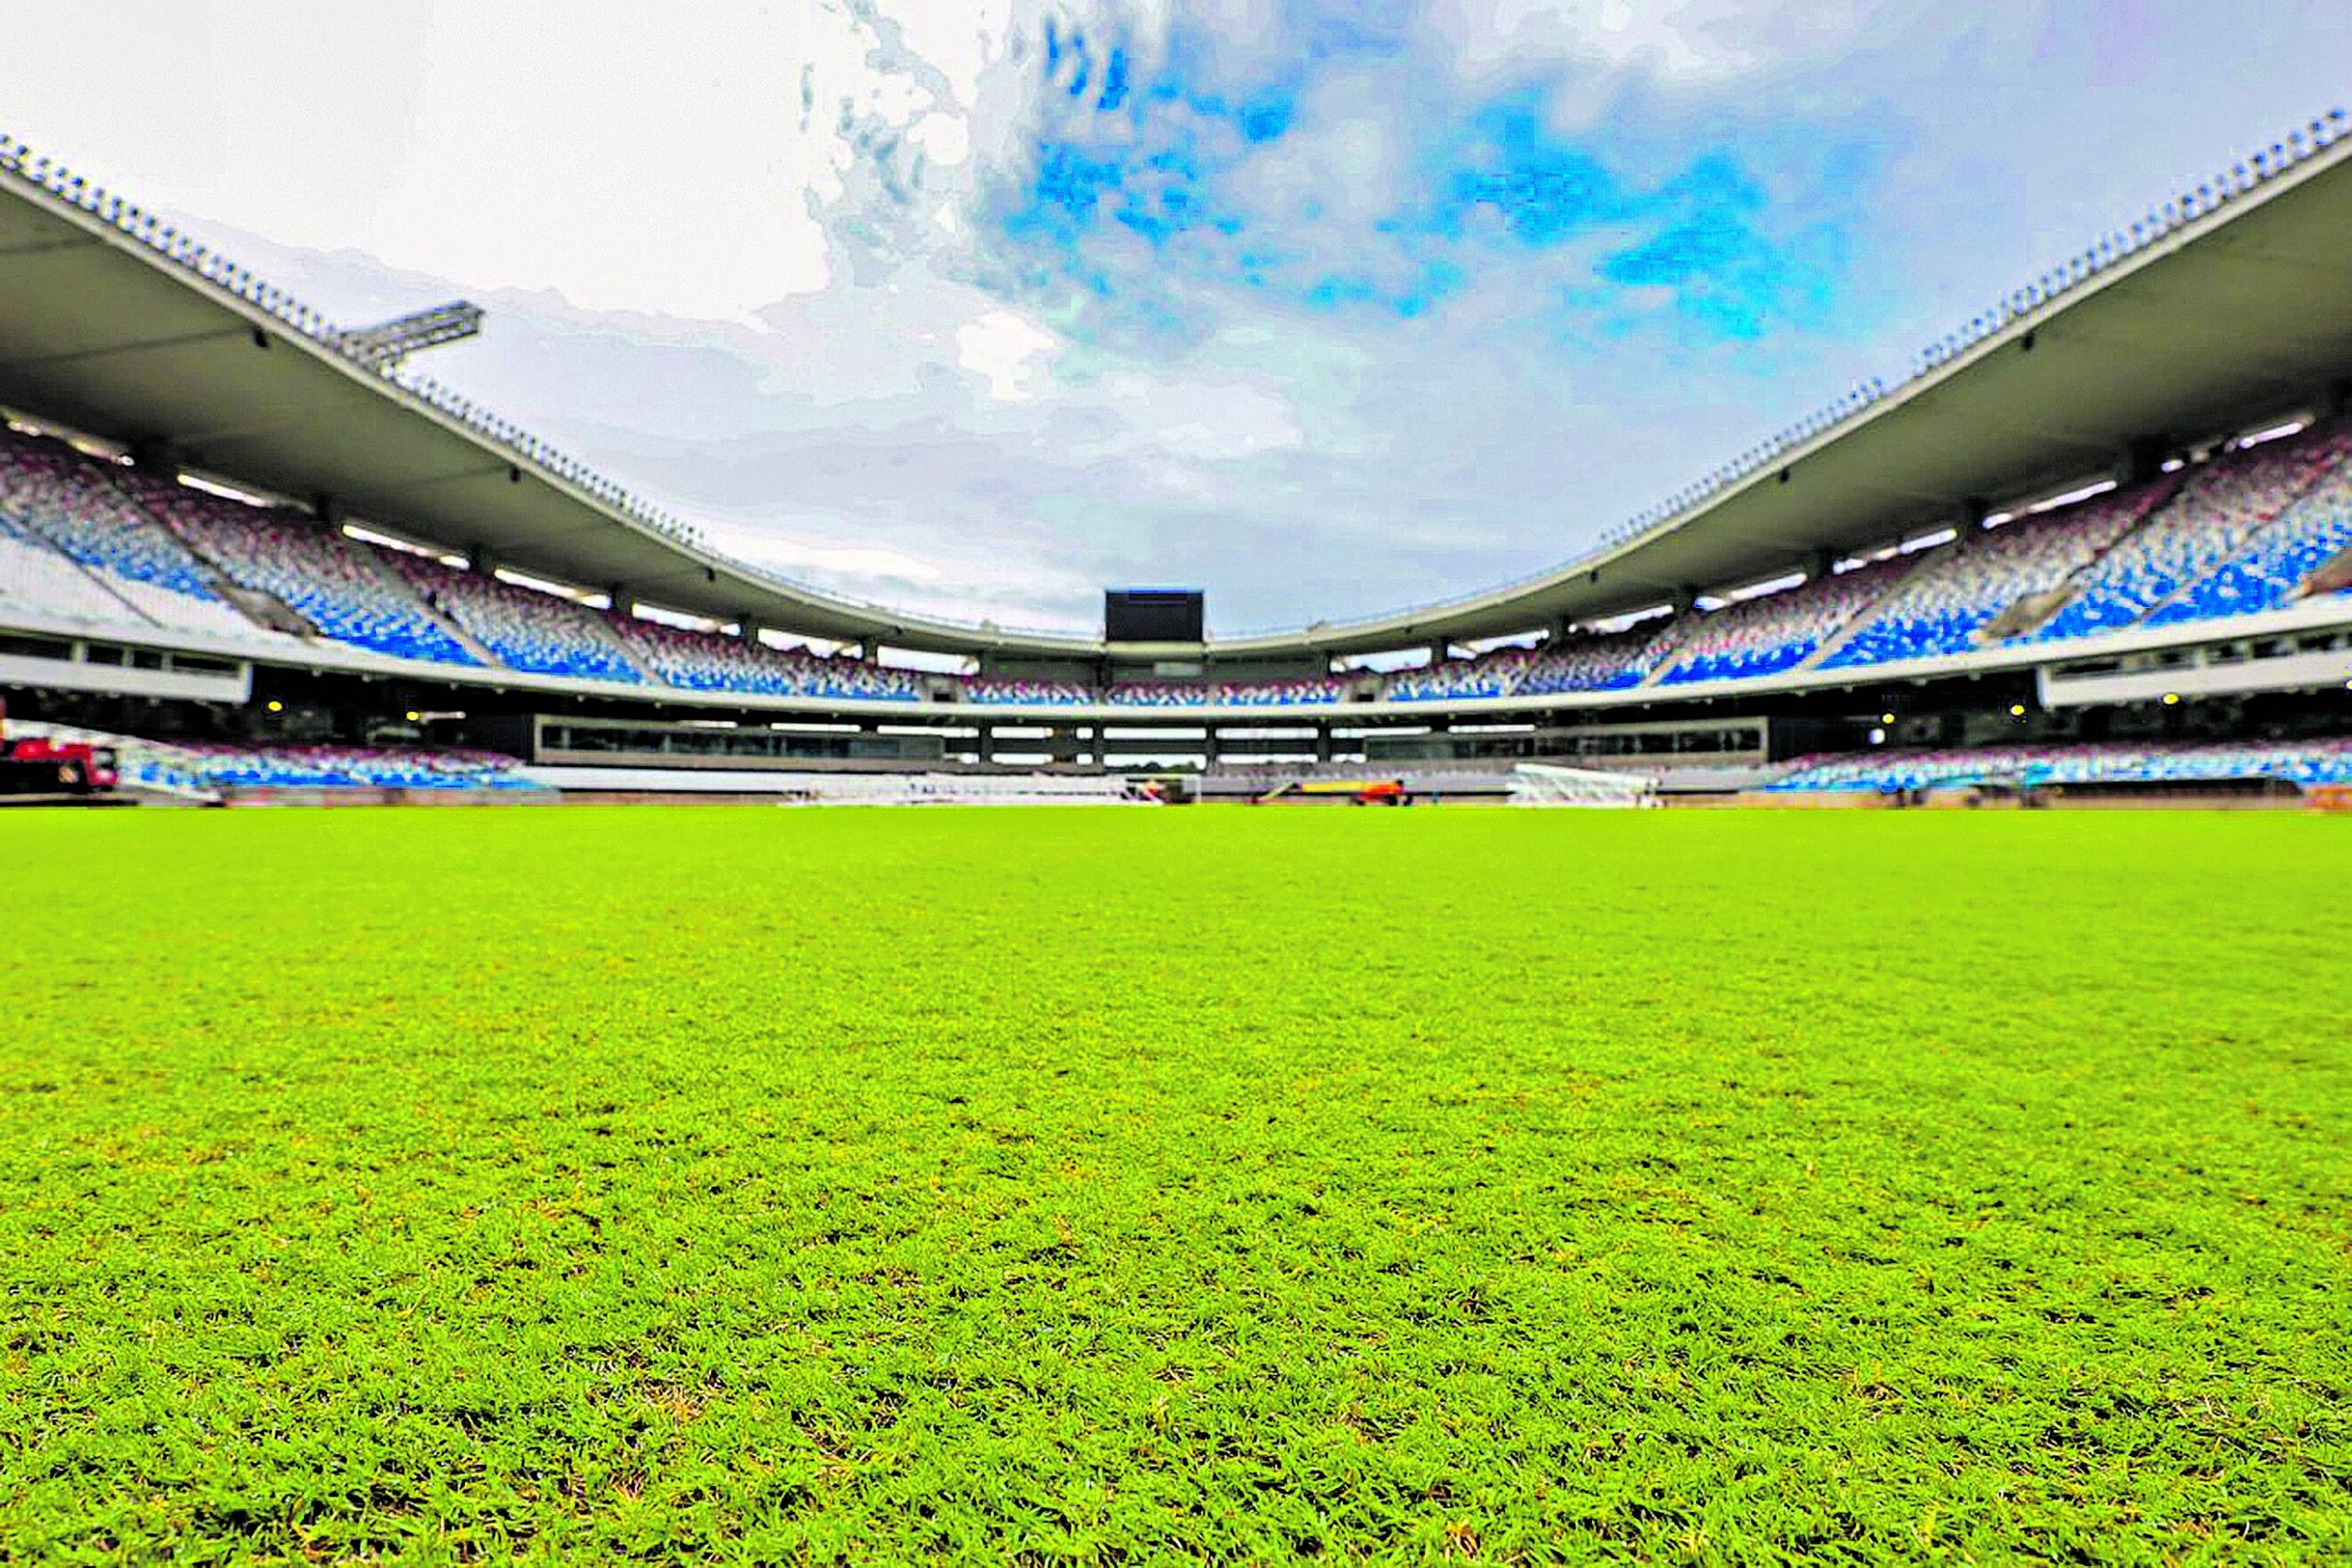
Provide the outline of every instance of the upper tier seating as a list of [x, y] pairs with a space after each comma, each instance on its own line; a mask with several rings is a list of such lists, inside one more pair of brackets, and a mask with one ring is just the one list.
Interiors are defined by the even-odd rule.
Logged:
[[1097, 703], [1099, 695], [1092, 688], [1079, 682], [975, 677], [966, 677], [960, 682], [962, 700], [970, 704], [994, 705], [1078, 705]]
[[2075, 784], [2160, 784], [2280, 778], [2301, 784], [2352, 784], [2352, 739], [2309, 741], [2250, 742], [2117, 742], [2064, 746], [2018, 746], [1919, 751], [1877, 751], [1803, 759], [1765, 789], [1781, 792], [1848, 792], [1905, 793], [1939, 786], [1996, 781], [2025, 787]]
[[1823, 668], [1842, 668], [1962, 653], [1972, 649], [1985, 627], [2019, 601], [2053, 591], [2131, 529], [2167, 497], [2176, 486], [2168, 480], [2110, 492], [2064, 509], [2022, 517], [1925, 556], [1912, 573], [1882, 603], [1875, 617], [1824, 660]]
[[2278, 515], [2346, 454], [2346, 430], [2340, 427], [2309, 429], [2295, 435], [2217, 457], [2190, 474], [2175, 499], [2081, 574], [2075, 597], [2046, 624], [2018, 641], [2044, 642], [2110, 632], [2134, 624], [2155, 606], [2230, 559], [2253, 531]]
[[1639, 685], [1671, 650], [1681, 628], [1677, 622], [1652, 620], [1613, 634], [1576, 635], [1562, 642], [1496, 649], [1468, 660], [1451, 660], [1434, 665], [1395, 671], [1386, 678], [1383, 695], [1393, 702], [1426, 702], [1624, 689]]
[[1394, 702], [1440, 701], [1503, 696], [1514, 691], [1520, 676], [1535, 654], [1532, 649], [1517, 647], [1495, 649], [1466, 660], [1448, 660], [1427, 666], [1393, 671], [1385, 678], [1382, 695]]
[[264, 510], [155, 479], [133, 479], [130, 492], [227, 577], [245, 588], [273, 595], [330, 637], [395, 657], [469, 666], [481, 662], [441, 625], [403, 581], [390, 573], [370, 551], [311, 519]]
[[1900, 558], [1805, 581], [1798, 587], [1731, 604], [1697, 621], [1681, 645], [1680, 656], [1664, 673], [1662, 684], [1758, 677], [1792, 670], [1804, 662], [1914, 563]]
[[217, 599], [201, 566], [175, 538], [114, 489], [96, 462], [61, 446], [10, 435], [0, 436], [0, 507], [21, 532], [51, 544], [74, 558], [134, 581], [152, 582], [200, 601]]
[[[23, 602], [71, 618], [257, 641], [277, 639], [215, 594], [202, 568], [170, 534], [123, 497], [107, 468], [62, 446], [0, 433], [0, 528], [22, 542], [13, 569]], [[57, 594], [56, 603], [44, 604], [40, 595]]]
[[1659, 664], [1673, 652], [1685, 627], [1679, 620], [1650, 621], [1619, 632], [1566, 641], [1539, 649], [1518, 672], [1512, 694], [1548, 694], [1629, 689], [1642, 683]]
[[2270, 526], [2256, 533], [2236, 555], [2148, 616], [2147, 626], [2160, 626], [2256, 613], [2282, 607], [2299, 595], [2308, 579], [2337, 555], [2352, 547], [2352, 464], [2338, 464]]
[[48, 546], [16, 535], [4, 515], [0, 515], [0, 604], [44, 616], [98, 626], [144, 627], [152, 624], [106, 584], [104, 580]]
[[1140, 682], [1114, 684], [1103, 695], [1112, 705], [1136, 707], [1183, 707], [1224, 705], [1270, 706], [1323, 705], [1344, 701], [1349, 683], [1334, 676], [1253, 682], [1222, 682], [1203, 685], [1189, 685], [1173, 682]]
[[401, 552], [385, 551], [381, 557], [396, 568], [435, 608], [455, 620], [468, 634], [512, 669], [545, 674], [623, 682], [640, 682], [647, 678], [630, 663], [603, 615], [579, 603]]
[[825, 660], [804, 652], [789, 652], [736, 637], [682, 629], [635, 616], [615, 615], [606, 623], [639, 666], [678, 688], [776, 695], [911, 701], [922, 696], [919, 674], [848, 659]]

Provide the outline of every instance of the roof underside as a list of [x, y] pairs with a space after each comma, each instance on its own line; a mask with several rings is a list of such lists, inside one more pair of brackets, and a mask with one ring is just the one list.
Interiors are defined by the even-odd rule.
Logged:
[[[1871, 548], [1985, 502], [2036, 494], [2111, 467], [2133, 441], [2204, 439], [2311, 401], [2352, 367], [2352, 289], [2344, 287], [2345, 242], [2352, 233], [2352, 141], [2345, 141], [2063, 297], [1758, 474], [1590, 563], [1448, 604], [1282, 634], [1213, 641], [1209, 654], [1362, 653], [1442, 637], [1461, 640], [1634, 610], [1688, 592], [1759, 581], [1835, 553]], [[678, 543], [433, 409], [421, 399], [288, 331], [283, 324], [13, 174], [0, 173], [0, 403], [126, 445], [164, 443], [187, 464], [286, 495], [336, 498], [352, 517], [463, 551], [484, 549], [515, 570], [597, 588], [621, 584], [640, 601], [833, 639], [933, 650], [1063, 656], [1099, 653], [1095, 641], [964, 626], [799, 592]]]

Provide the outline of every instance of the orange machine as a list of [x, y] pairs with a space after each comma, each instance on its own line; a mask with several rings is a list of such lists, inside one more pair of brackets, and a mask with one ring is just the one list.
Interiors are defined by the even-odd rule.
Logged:
[[1413, 797], [1401, 778], [1376, 780], [1307, 780], [1284, 784], [1255, 798], [1253, 804], [1347, 804], [1358, 806], [1410, 806]]

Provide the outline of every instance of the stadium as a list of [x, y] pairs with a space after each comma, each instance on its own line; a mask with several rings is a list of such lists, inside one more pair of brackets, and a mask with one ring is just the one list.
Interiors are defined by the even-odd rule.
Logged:
[[[106, 738], [125, 760], [121, 788], [216, 799], [280, 789], [814, 798], [873, 792], [872, 773], [926, 773], [949, 795], [1013, 798], [1008, 776], [1168, 777], [1188, 795], [1255, 796], [1311, 777], [1396, 773], [1428, 796], [1506, 797], [1518, 760], [1636, 775], [1653, 794], [1895, 801], [1943, 790], [2298, 794], [2352, 783], [2342, 750], [2352, 684], [2352, 305], [2285, 282], [2326, 268], [2352, 205], [2341, 114], [2314, 121], [2011, 294], [1919, 358], [1908, 382], [1862, 387], [1534, 580], [1393, 614], [1248, 638], [1204, 639], [1197, 598], [1117, 592], [1102, 637], [1026, 636], [833, 600], [725, 558], [592, 470], [403, 367], [463, 312], [363, 332], [339, 326], [26, 147], [0, 142], [9, 288], [0, 397], [7, 408], [5, 679], [13, 714]], [[967, 672], [933, 674], [893, 659], [907, 651], [951, 656]], [[1419, 661], [1379, 674], [1363, 659], [1419, 651]]]
[[11, 1269], [0, 1557], [68, 1561], [780, 1560], [2315, 1560], [2352, 1551], [2352, 1359], [2346, 1359], [2345, 835], [2352, 783], [2352, 126], [2335, 110], [2188, 186], [1918, 353], [1526, 580], [1280, 632], [1213, 636], [1202, 591], [1106, 582], [1097, 632], [1030, 632], [870, 604], [763, 569], [419, 368], [483, 321], [466, 302], [379, 322], [337, 321], [35, 147], [0, 136], [0, 802], [20, 906], [0, 1174]]

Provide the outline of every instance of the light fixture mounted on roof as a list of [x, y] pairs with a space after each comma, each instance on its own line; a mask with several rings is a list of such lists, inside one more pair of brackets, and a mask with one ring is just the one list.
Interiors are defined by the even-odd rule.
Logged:
[[415, 353], [475, 336], [480, 333], [484, 311], [478, 306], [461, 299], [405, 315], [371, 327], [355, 329], [340, 334], [339, 345], [347, 355], [378, 371], [388, 371]]

